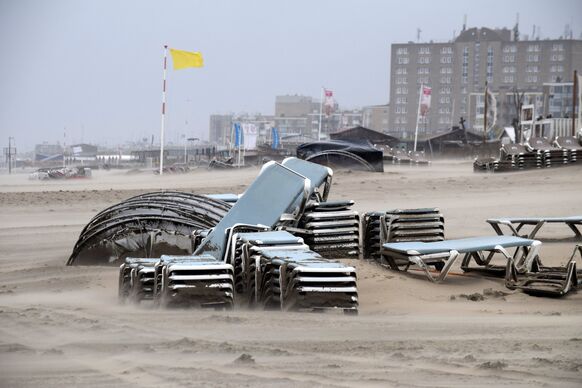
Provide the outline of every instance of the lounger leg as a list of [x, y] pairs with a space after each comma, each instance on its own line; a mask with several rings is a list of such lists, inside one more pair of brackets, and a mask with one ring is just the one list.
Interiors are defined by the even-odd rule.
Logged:
[[541, 221], [539, 221], [528, 235], [527, 238], [532, 239], [534, 239], [537, 233], [544, 224], [546, 222], [543, 220]]
[[503, 232], [499, 226], [499, 224], [495, 223], [490, 223], [490, 224], [496, 233], [501, 236], [503, 235]]
[[576, 225], [577, 224], [570, 223], [567, 224], [570, 228], [576, 234], [574, 235], [578, 238], [582, 238], [582, 234]]
[[445, 279], [453, 264], [460, 255], [457, 251], [454, 250], [450, 252], [449, 258], [446, 261], [445, 265], [438, 275], [435, 277], [432, 275], [428, 267], [423, 260], [421, 256], [413, 256], [409, 258], [410, 261], [420, 267], [424, 272], [428, 279], [435, 283], [439, 283]]

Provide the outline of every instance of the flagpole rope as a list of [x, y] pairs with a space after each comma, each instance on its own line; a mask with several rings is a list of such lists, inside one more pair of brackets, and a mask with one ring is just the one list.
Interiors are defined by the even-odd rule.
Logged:
[[164, 133], [166, 102], [166, 84], [167, 62], [167, 50], [168, 46], [164, 44], [164, 50], [163, 73], [163, 77], [162, 100], [161, 124], [160, 145], [160, 167], [159, 174], [162, 175], [163, 173], [164, 137]]

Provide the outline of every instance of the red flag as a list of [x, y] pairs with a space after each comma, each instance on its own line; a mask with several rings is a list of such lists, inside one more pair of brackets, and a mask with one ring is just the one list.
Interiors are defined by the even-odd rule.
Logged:
[[423, 86], [422, 94], [420, 104], [420, 112], [422, 117], [426, 116], [426, 115], [430, 109], [431, 101], [431, 95], [432, 89], [431, 87]]

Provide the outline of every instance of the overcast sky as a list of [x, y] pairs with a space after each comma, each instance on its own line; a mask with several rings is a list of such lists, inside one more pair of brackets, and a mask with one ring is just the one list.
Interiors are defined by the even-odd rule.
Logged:
[[416, 40], [416, 28], [422, 28], [421, 41], [448, 41], [461, 30], [464, 13], [468, 15], [468, 27], [512, 27], [519, 11], [521, 34], [531, 34], [534, 23], [541, 27], [541, 38], [556, 38], [564, 33], [564, 25], [570, 24], [577, 39], [581, 33], [582, 0], [470, 1], [340, 1], [292, 0], [239, 1], [67, 0], [0, 0], [0, 145], [6, 146], [8, 136], [14, 136], [19, 151], [31, 150], [37, 142], [63, 143], [64, 127], [67, 133], [67, 143], [86, 142], [110, 145], [153, 135], [159, 143], [163, 45], [185, 50], [203, 52], [205, 68], [168, 71], [167, 139], [174, 142], [183, 135], [207, 138], [209, 115], [214, 113], [243, 112], [273, 114], [275, 95], [302, 94], [319, 98], [321, 85], [331, 89], [341, 107], [348, 108], [387, 103], [389, 94], [389, 44]]

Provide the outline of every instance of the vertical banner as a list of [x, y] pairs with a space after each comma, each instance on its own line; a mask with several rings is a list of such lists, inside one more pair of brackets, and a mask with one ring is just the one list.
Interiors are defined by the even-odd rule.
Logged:
[[425, 117], [428, 112], [429, 112], [431, 104], [431, 97], [432, 89], [431, 87], [423, 86], [422, 88], [422, 92], [420, 100], [420, 115], [424, 117]]
[[234, 123], [234, 145], [236, 149], [242, 145], [242, 133], [240, 123]]
[[324, 102], [325, 110], [325, 114], [326, 116], [330, 116], [333, 111], [334, 107], [333, 91], [325, 89], [324, 91], [325, 93], [325, 98]]
[[272, 133], [272, 149], [278, 149], [280, 145], [279, 131], [278, 130], [276, 127], [272, 127], [271, 129]]
[[257, 129], [255, 125], [253, 124], [246, 123], [242, 125], [243, 131], [243, 135], [244, 149], [247, 150], [255, 149], [256, 148], [257, 136]]
[[485, 128], [485, 131], [487, 131], [491, 128], [493, 128], [496, 123], [497, 117], [497, 102], [495, 97], [488, 88], [486, 91], [487, 105], [487, 112], [484, 113], [487, 114], [487, 118], [488, 128]]

